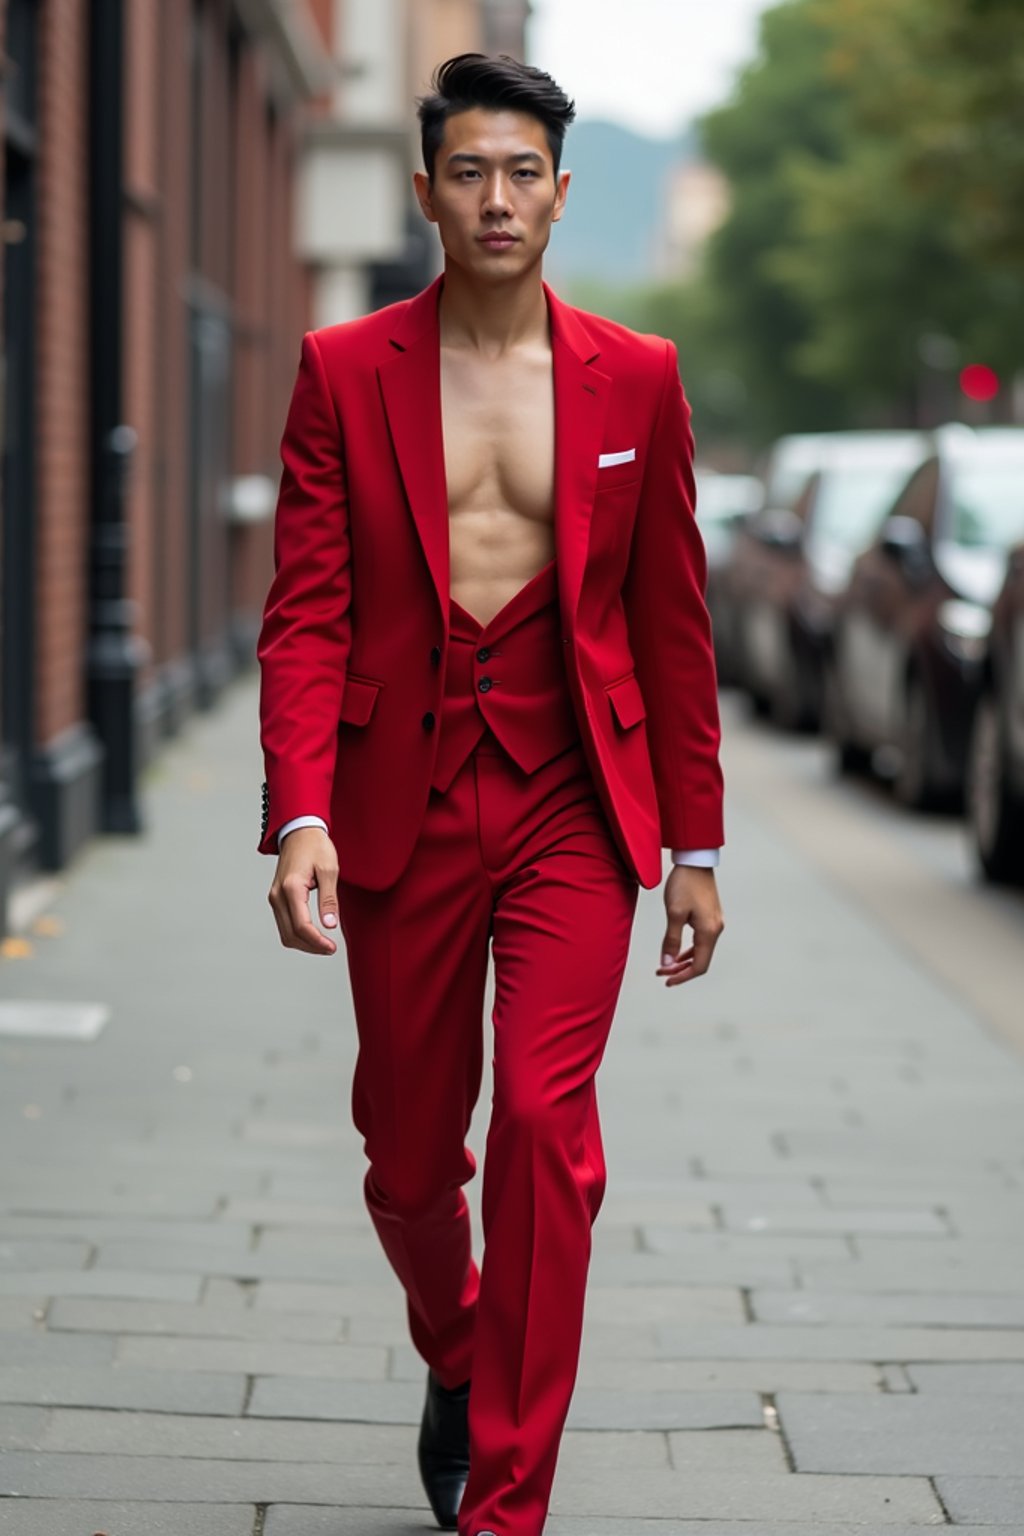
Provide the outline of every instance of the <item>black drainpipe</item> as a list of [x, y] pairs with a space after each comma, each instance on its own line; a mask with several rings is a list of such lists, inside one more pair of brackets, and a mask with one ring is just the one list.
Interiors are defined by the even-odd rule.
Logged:
[[105, 832], [135, 833], [142, 829], [137, 796], [138, 754], [135, 726], [136, 679], [146, 647], [134, 634], [135, 605], [126, 594], [128, 555], [127, 485], [136, 439], [135, 430], [123, 420], [123, 292], [124, 0], [92, 0], [90, 38], [91, 122], [90, 153], [91, 469], [91, 529], [87, 666], [88, 713], [105, 751], [101, 788], [100, 825]]

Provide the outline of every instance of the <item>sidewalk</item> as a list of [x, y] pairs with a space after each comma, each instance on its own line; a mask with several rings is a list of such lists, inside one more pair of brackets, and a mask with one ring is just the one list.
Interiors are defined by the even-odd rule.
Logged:
[[[668, 993], [653, 978], [663, 921], [658, 892], [642, 896], [630, 969], [600, 1085], [611, 1185], [597, 1228], [583, 1362], [548, 1528], [552, 1536], [899, 1536], [951, 1523], [964, 1533], [1024, 1533], [1024, 1060], [775, 820], [761, 792], [772, 747], [738, 722], [729, 736], [730, 844], [721, 882], [729, 924], [711, 977]], [[108, 1004], [111, 1019], [92, 1043], [0, 1038], [0, 1529], [17, 1536], [395, 1536], [432, 1529], [413, 1463], [425, 1371], [407, 1343], [402, 1300], [361, 1205], [362, 1150], [348, 1113], [355, 1040], [342, 954], [325, 961], [281, 951], [266, 897], [273, 864], [255, 854], [260, 812], [255, 683], [249, 680], [164, 754], [147, 787], [148, 836], [97, 842], [81, 860], [53, 910], [64, 931], [31, 937], [32, 953], [0, 961], [0, 998]]]

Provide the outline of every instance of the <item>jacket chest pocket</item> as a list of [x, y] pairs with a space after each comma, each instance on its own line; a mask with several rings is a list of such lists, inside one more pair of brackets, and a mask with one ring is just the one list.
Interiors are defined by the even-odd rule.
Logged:
[[362, 727], [366, 725], [371, 717], [382, 685], [374, 680], [350, 674], [346, 677], [338, 723]]
[[618, 725], [624, 730], [628, 730], [646, 718], [646, 711], [641, 691], [635, 674], [631, 674], [611, 684], [606, 685], [605, 690]]

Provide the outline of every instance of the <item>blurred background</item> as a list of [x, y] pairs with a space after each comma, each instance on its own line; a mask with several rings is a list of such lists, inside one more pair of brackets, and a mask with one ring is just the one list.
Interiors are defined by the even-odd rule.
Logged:
[[1017, 0], [630, 0], [49, 0], [1, 2], [3, 181], [0, 564], [0, 933], [22, 882], [66, 869], [97, 834], [143, 832], [140, 778], [195, 712], [215, 709], [235, 676], [249, 672], [270, 570], [278, 446], [302, 332], [414, 294], [439, 270], [439, 247], [412, 202], [411, 174], [419, 162], [413, 103], [440, 59], [465, 50], [507, 51], [548, 68], [579, 104], [564, 160], [574, 177], [567, 216], [554, 232], [546, 274], [566, 299], [677, 341], [698, 442], [701, 519], [722, 682], [776, 730], [821, 733], [837, 772], [875, 776], [906, 808], [966, 817], [978, 871], [1004, 884], [1024, 875], [1024, 506], [1024, 34]]

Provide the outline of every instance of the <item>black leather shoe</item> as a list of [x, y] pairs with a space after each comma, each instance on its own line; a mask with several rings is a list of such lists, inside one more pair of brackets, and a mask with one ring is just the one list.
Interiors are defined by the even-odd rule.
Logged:
[[421, 1478], [432, 1510], [440, 1529], [456, 1530], [458, 1510], [469, 1474], [469, 1448], [468, 1417], [469, 1381], [454, 1389], [445, 1389], [430, 1370], [428, 1374], [426, 1398], [418, 1442], [418, 1461]]

